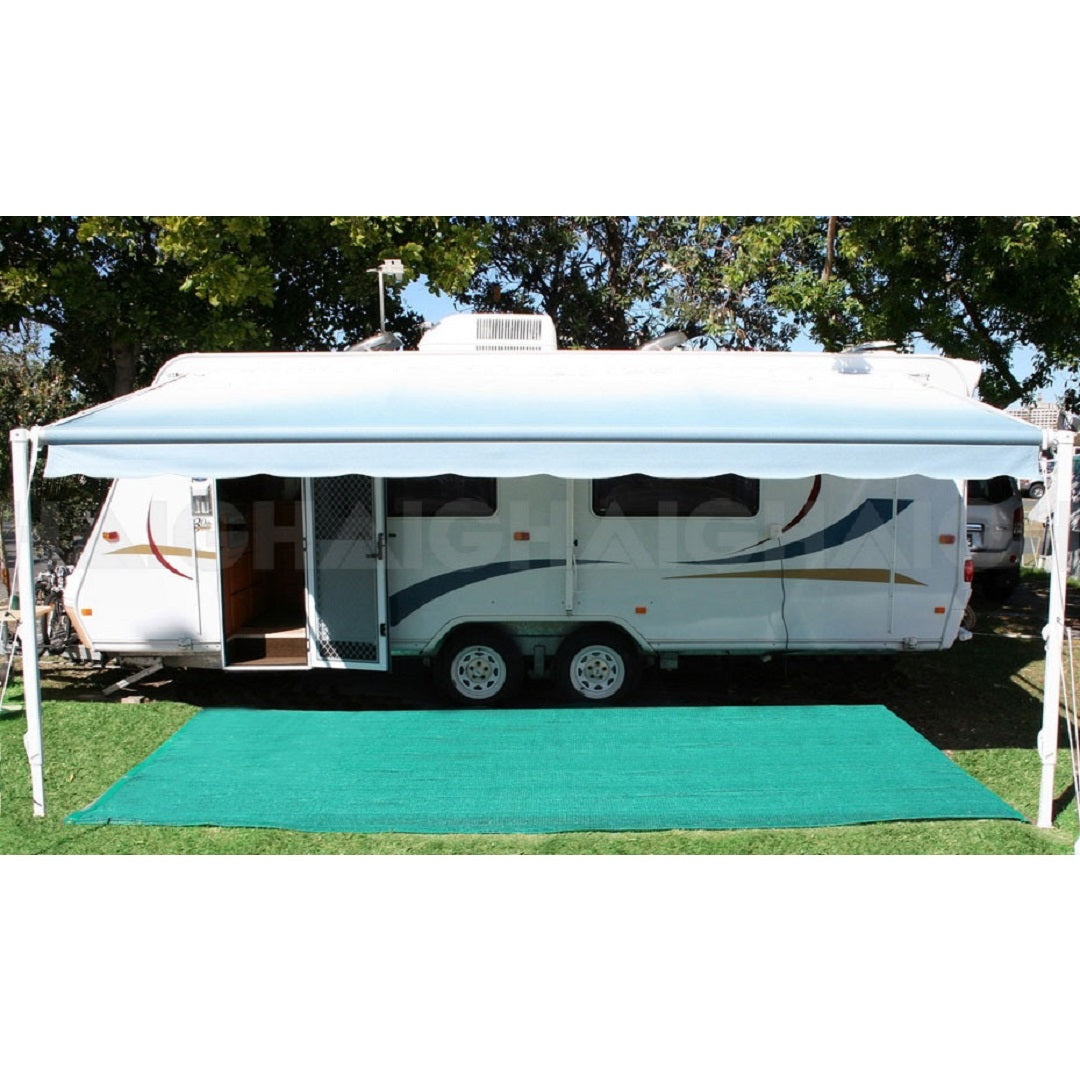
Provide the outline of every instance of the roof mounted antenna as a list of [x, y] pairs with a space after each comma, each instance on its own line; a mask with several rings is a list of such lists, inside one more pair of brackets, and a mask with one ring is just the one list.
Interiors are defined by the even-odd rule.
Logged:
[[380, 332], [385, 334], [385, 310], [384, 277], [389, 277], [400, 282], [404, 275], [404, 268], [401, 259], [385, 259], [379, 267], [370, 269], [366, 272], [378, 274], [378, 286], [380, 317]]

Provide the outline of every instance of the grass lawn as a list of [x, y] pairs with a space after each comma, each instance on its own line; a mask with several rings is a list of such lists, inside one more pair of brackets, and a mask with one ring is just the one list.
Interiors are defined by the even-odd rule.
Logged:
[[[31, 816], [29, 773], [22, 744], [25, 723], [17, 684], [10, 688], [0, 728], [0, 853], [13, 854], [509, 854], [1071, 854], [1078, 830], [1067, 741], [1061, 739], [1053, 829], [1009, 821], [907, 822], [814, 829], [555, 834], [536, 836], [456, 836], [313, 834], [261, 829], [65, 825], [65, 815], [88, 804], [171, 735], [203, 705], [258, 701], [277, 706], [287, 694], [309, 695], [313, 684], [303, 675], [237, 681], [219, 673], [185, 673], [141, 685], [138, 704], [104, 699], [99, 691], [118, 675], [54, 665], [46, 669], [44, 726], [47, 817]], [[885, 705], [952, 757], [956, 763], [1030, 819], [1035, 819], [1041, 766], [1033, 743], [1041, 721], [1042, 645], [1038, 635], [1045, 606], [1045, 580], [1029, 575], [1016, 598], [1002, 608], [983, 607], [975, 639], [945, 653], [901, 656], [892, 661], [808, 658], [788, 661], [689, 665], [677, 673], [650, 673], [641, 693], [650, 704], [828, 703]], [[430, 706], [429, 691], [415, 672], [398, 680], [322, 678], [321, 690], [341, 708]]]

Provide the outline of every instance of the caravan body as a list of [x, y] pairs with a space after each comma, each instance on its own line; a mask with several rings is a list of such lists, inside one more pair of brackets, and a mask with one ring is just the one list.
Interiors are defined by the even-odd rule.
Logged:
[[[582, 440], [579, 455], [544, 469], [492, 457], [492, 476], [407, 471], [407, 450], [389, 458], [381, 476], [335, 472], [332, 462], [297, 476], [259, 471], [256, 458], [241, 476], [150, 475], [115, 480], [65, 595], [84, 646], [99, 656], [161, 658], [165, 663], [241, 670], [328, 667], [386, 669], [394, 655], [430, 658], [445, 686], [459, 701], [503, 701], [524, 674], [553, 675], [576, 697], [610, 701], [629, 689], [642, 662], [674, 666], [681, 655], [795, 652], [871, 652], [948, 648], [956, 639], [971, 590], [962, 480], [905, 475], [863, 479], [768, 465], [705, 476], [664, 463], [653, 472], [596, 468], [597, 441]], [[821, 377], [932, 383], [969, 398], [977, 378], [963, 361], [875, 354], [744, 354], [746, 367], [759, 366], [767, 408], [768, 382], [817, 371]], [[459, 316], [441, 323], [420, 348], [446, 362], [484, 350], [506, 351], [505, 364], [532, 365], [540, 395], [545, 367], [588, 355], [556, 352], [547, 318]], [[644, 360], [661, 369], [675, 356], [620, 354], [627, 381], [614, 380], [610, 393], [635, 424], [665, 428], [664, 402], [632, 399], [635, 372]], [[192, 356], [165, 364], [154, 385], [222, 368], [231, 357]], [[388, 390], [372, 405], [401, 428], [409, 421], [410, 396]], [[447, 418], [429, 437], [451, 439], [455, 396], [471, 390], [448, 389]], [[246, 358], [251, 379], [273, 362], [286, 369], [289, 358]], [[376, 354], [345, 354], [325, 363], [374, 364]], [[568, 400], [565, 425], [584, 424]], [[415, 354], [399, 353], [390, 358], [404, 370]], [[291, 357], [300, 386], [306, 357]], [[777, 412], [776, 427], [798, 422]], [[679, 434], [683, 453], [693, 436]]]

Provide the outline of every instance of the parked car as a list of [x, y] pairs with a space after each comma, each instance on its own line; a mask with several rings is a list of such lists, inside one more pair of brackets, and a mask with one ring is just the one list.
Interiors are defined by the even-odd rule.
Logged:
[[999, 601], [1007, 599], [1019, 582], [1024, 545], [1024, 510], [1018, 483], [1013, 477], [1000, 476], [987, 479], [969, 480], [967, 487], [967, 537], [973, 560], [976, 583], [988, 599]]
[[1018, 486], [1021, 495], [1026, 498], [1039, 499], [1045, 494], [1055, 463], [1053, 459], [1044, 457], [1040, 458], [1040, 475], [1033, 478], [1024, 478], [1018, 479]]

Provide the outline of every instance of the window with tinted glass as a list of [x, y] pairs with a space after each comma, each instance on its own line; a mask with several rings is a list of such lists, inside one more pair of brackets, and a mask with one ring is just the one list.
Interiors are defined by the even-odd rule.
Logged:
[[492, 478], [465, 477], [454, 474], [444, 474], [435, 476], [388, 479], [386, 486], [388, 515], [403, 517], [430, 517], [434, 516], [479, 517], [493, 516], [496, 511], [496, 480]]
[[995, 505], [1018, 496], [1018, 489], [1014, 478], [1007, 476], [999, 476], [987, 479], [969, 480], [967, 484], [967, 497], [969, 503], [979, 505]]
[[720, 517], [752, 517], [758, 513], [760, 498], [760, 481], [734, 474], [690, 479], [667, 479], [638, 474], [631, 474], [593, 481], [592, 509], [599, 516], [656, 517], [680, 517], [697, 516]]

